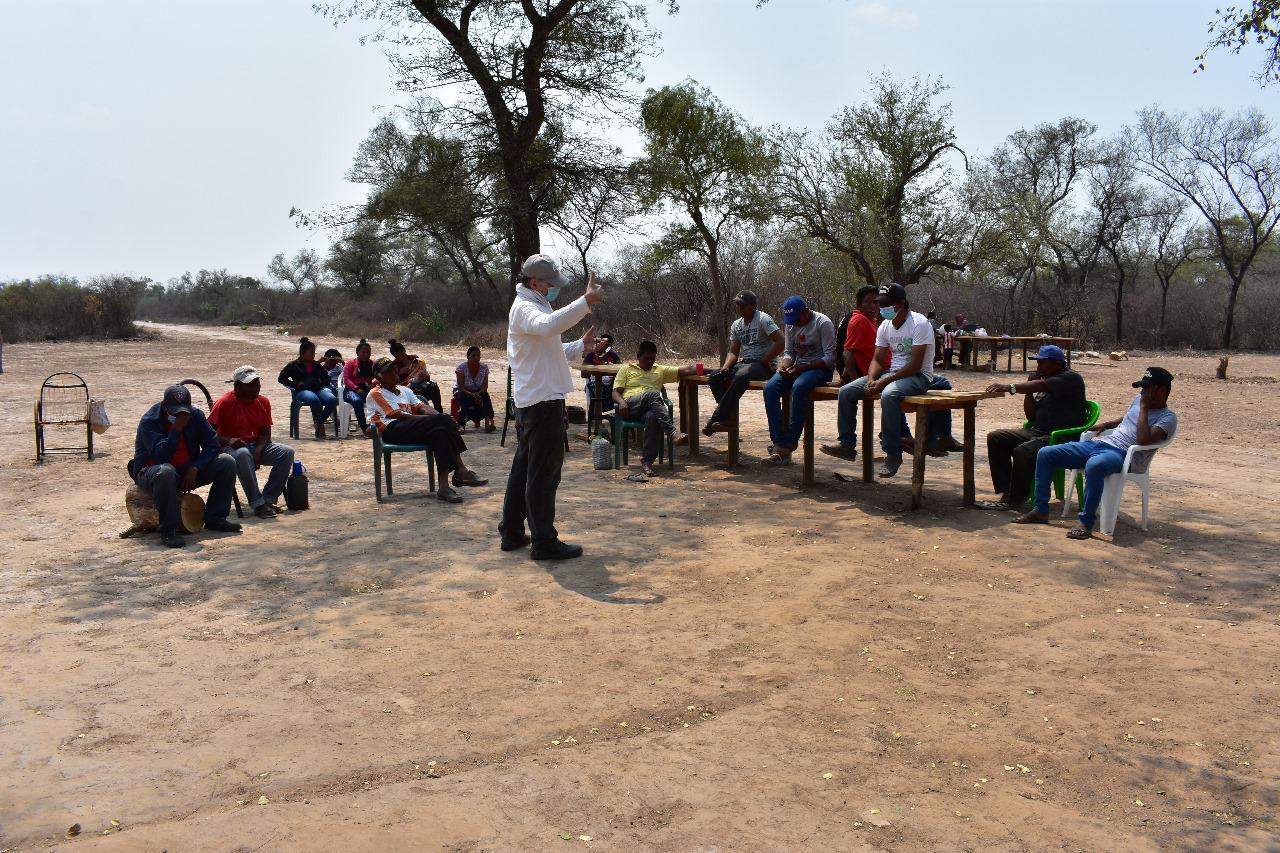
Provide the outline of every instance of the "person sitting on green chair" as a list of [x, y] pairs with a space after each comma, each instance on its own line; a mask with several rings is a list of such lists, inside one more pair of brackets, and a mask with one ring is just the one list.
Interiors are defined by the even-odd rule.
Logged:
[[1001, 495], [998, 500], [978, 502], [981, 509], [1008, 510], [1020, 508], [1029, 497], [1039, 450], [1050, 444], [1052, 431], [1084, 426], [1087, 417], [1085, 384], [1081, 375], [1067, 367], [1064, 351], [1056, 345], [1044, 345], [1033, 358], [1037, 363], [1037, 369], [1027, 381], [1019, 383], [993, 383], [986, 389], [988, 393], [1023, 394], [1023, 411], [1029, 426], [1023, 428], [994, 430], [987, 435], [989, 462], [994, 490]]
[[460, 503], [462, 499], [450, 485], [450, 471], [453, 486], [483, 486], [488, 482], [466, 466], [462, 456], [467, 448], [457, 424], [451, 416], [431, 411], [411, 390], [399, 384], [398, 366], [392, 358], [380, 358], [373, 367], [380, 384], [369, 393], [366, 401], [369, 409], [371, 424], [378, 432], [382, 441], [389, 444], [424, 445], [430, 448], [440, 475], [437, 499], [450, 503]]
[[642, 453], [642, 471], [647, 476], [654, 476], [653, 462], [658, 458], [664, 431], [670, 438], [672, 446], [685, 443], [687, 436], [682, 433], [677, 434], [669, 416], [667, 402], [662, 393], [663, 385], [696, 372], [695, 366], [675, 367], [656, 365], [657, 346], [652, 340], [640, 342], [636, 361], [622, 366], [614, 379], [612, 393], [616, 408], [616, 415], [630, 421], [640, 422], [645, 425]]

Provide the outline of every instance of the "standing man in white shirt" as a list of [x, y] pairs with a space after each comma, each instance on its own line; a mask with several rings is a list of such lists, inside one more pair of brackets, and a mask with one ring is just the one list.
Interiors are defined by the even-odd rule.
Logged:
[[[902, 426], [905, 422], [900, 404], [904, 397], [926, 393], [929, 388], [935, 351], [935, 331], [924, 316], [911, 310], [904, 286], [895, 283], [881, 290], [877, 298], [882, 321], [877, 331], [875, 353], [866, 375], [842, 387], [838, 396], [839, 452], [832, 455], [856, 455], [857, 412], [861, 399], [868, 394], [881, 393], [881, 441], [886, 456], [877, 476], [884, 478], [894, 477], [902, 463]], [[917, 436], [916, 440], [925, 440], [926, 436]]]
[[[544, 254], [534, 254], [524, 262], [509, 315], [507, 352], [512, 372], [518, 440], [505, 495], [502, 520], [499, 526], [502, 551], [512, 551], [532, 542], [531, 559], [568, 559], [580, 556], [583, 548], [560, 541], [554, 524], [556, 491], [560, 482], [566, 436], [564, 419], [566, 395], [575, 389], [569, 363], [580, 360], [585, 346], [594, 339], [594, 325], [578, 340], [563, 344], [561, 335], [585, 317], [605, 297], [603, 288], [591, 274], [584, 295], [557, 311], [550, 304], [569, 281], [556, 260]], [[529, 534], [524, 533], [527, 519]]]

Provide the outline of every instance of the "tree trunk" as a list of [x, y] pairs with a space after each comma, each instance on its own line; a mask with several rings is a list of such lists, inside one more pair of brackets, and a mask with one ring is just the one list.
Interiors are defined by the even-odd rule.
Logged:
[[716, 340], [720, 362], [724, 363], [728, 350], [727, 315], [727, 305], [728, 301], [720, 271], [718, 257], [718, 241], [708, 239], [708, 258], [709, 276], [712, 289], [713, 301], [716, 320]]
[[1234, 314], [1238, 293], [1243, 281], [1243, 276], [1233, 280], [1228, 299], [1223, 335], [1220, 348], [1225, 351], [1230, 349], [1233, 335]]
[[1119, 266], [1118, 269], [1118, 278], [1116, 292], [1115, 310], [1116, 330], [1115, 335], [1117, 343], [1123, 345], [1124, 339], [1124, 310], [1123, 303], [1125, 279], [1125, 274]]
[[1166, 320], [1166, 314], [1167, 298], [1169, 286], [1169, 282], [1160, 281], [1162, 292], [1159, 319], [1157, 334], [1157, 347], [1164, 347], [1164, 340]]

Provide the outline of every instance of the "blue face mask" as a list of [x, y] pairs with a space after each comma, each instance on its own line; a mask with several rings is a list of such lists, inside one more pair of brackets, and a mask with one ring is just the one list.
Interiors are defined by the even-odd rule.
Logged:
[[176, 423], [177, 417], [176, 415], [166, 415], [167, 419], [170, 424]]
[[560, 287], [551, 287], [548, 291], [546, 298], [549, 302], [553, 302], [558, 296], [561, 289]]
[[890, 306], [884, 306], [879, 309], [881, 317], [886, 320], [892, 320], [896, 315], [896, 310]]

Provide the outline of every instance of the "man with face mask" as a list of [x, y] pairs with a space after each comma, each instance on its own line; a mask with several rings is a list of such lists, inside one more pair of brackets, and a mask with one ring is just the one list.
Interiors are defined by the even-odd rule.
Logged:
[[902, 426], [905, 422], [901, 402], [904, 397], [923, 394], [929, 389], [935, 349], [934, 331], [925, 316], [910, 310], [905, 288], [899, 284], [893, 284], [880, 290], [876, 300], [882, 320], [876, 334], [876, 349], [865, 375], [841, 387], [838, 398], [839, 448], [823, 448], [826, 452], [852, 459], [856, 457], [857, 437], [857, 411], [861, 401], [867, 394], [880, 393], [881, 413], [881, 442], [886, 456], [877, 476], [884, 478], [894, 477], [903, 462]]
[[[560, 482], [566, 432], [564, 420], [566, 395], [575, 389], [569, 362], [579, 360], [594, 338], [594, 325], [578, 340], [563, 344], [561, 335], [585, 317], [604, 297], [604, 289], [591, 274], [584, 294], [557, 311], [551, 304], [569, 281], [556, 260], [544, 254], [534, 254], [524, 262], [509, 316], [507, 353], [512, 373], [517, 427], [517, 443], [506, 491], [499, 530], [502, 550], [512, 551], [532, 542], [532, 559], [567, 559], [580, 556], [583, 548], [560, 541], [554, 524], [556, 491]], [[527, 520], [530, 534], [524, 533]]]
[[159, 517], [159, 530], [163, 544], [169, 547], [183, 547], [185, 543], [179, 531], [179, 492], [188, 492], [202, 485], [212, 484], [205, 510], [205, 529], [222, 532], [240, 532], [241, 525], [228, 521], [236, 473], [235, 461], [221, 453], [216, 434], [202, 412], [192, 406], [190, 391], [183, 385], [171, 385], [165, 390], [163, 399], [144, 414], [138, 426], [135, 442], [135, 455], [127, 467], [136, 484], [153, 496]]
[[[272, 441], [272, 415], [269, 400], [261, 394], [261, 379], [253, 365], [243, 365], [234, 372], [230, 381], [234, 387], [215, 402], [209, 415], [209, 420], [226, 455], [235, 460], [241, 486], [256, 517], [270, 519], [284, 510], [277, 502], [282, 495], [295, 455], [293, 448]], [[265, 464], [270, 470], [265, 488], [259, 489], [256, 470]]]
[[1018, 509], [1028, 498], [1039, 449], [1048, 446], [1052, 431], [1078, 426], [1084, 423], [1086, 395], [1084, 379], [1076, 372], [1067, 368], [1064, 350], [1054, 345], [1044, 345], [1036, 353], [1037, 370], [1028, 381], [1019, 383], [993, 383], [986, 389], [988, 393], [1023, 394], [1023, 414], [1031, 427], [991, 431], [987, 436], [989, 462], [994, 489], [1001, 494], [1000, 500], [979, 502], [979, 508], [997, 510]]

